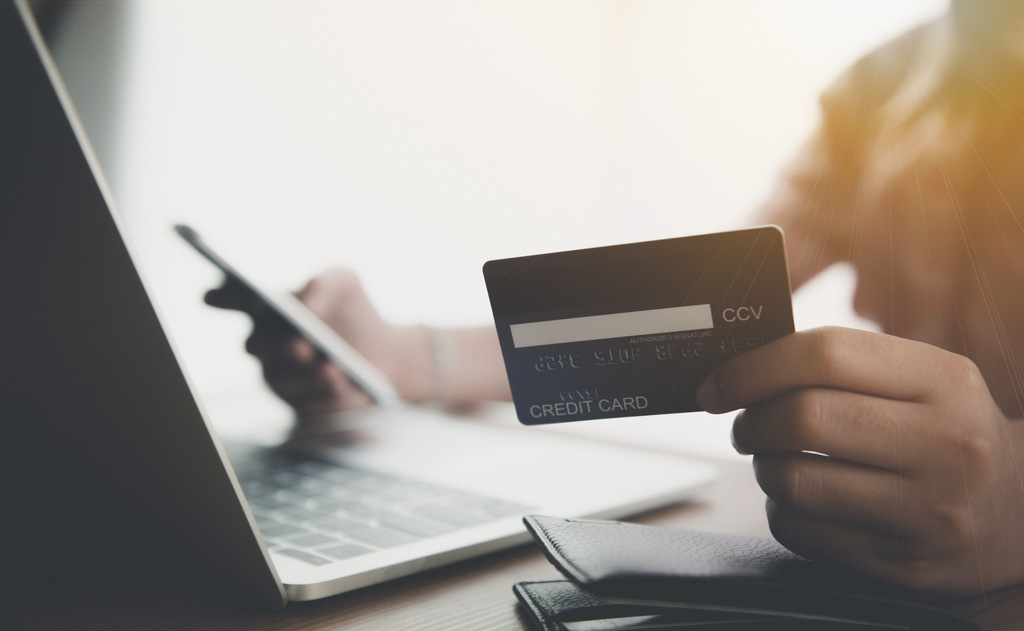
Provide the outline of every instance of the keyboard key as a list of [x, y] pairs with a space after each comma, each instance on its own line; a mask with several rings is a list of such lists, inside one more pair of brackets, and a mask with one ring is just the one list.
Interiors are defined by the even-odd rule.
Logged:
[[277, 554], [281, 554], [304, 562], [315, 566], [319, 566], [331, 563], [331, 560], [312, 554], [292, 548], [284, 548], [276, 551]]
[[333, 487], [332, 483], [312, 477], [301, 480], [290, 487], [289, 490], [294, 493], [309, 497], [313, 497], [325, 494]]
[[390, 548], [419, 540], [419, 537], [400, 531], [385, 527], [373, 527], [366, 526], [358, 528], [343, 533], [348, 537], [358, 542], [367, 544], [379, 548]]
[[353, 529], [367, 527], [370, 523], [357, 521], [335, 516], [326, 516], [311, 520], [310, 523], [317, 527], [326, 531], [334, 531], [344, 534]]
[[277, 538], [309, 532], [305, 529], [299, 526], [278, 521], [272, 520], [266, 520], [258, 523], [260, 530], [264, 537], [269, 538]]
[[286, 499], [282, 499], [274, 495], [249, 498], [250, 505], [269, 511], [277, 510], [291, 506], [294, 503]]
[[295, 537], [288, 537], [288, 544], [298, 547], [307, 548], [318, 547], [339, 542], [337, 538], [320, 533], [310, 533]]
[[275, 470], [269, 473], [269, 483], [276, 485], [280, 488], [283, 488], [297, 484], [305, 478], [301, 474], [287, 470]]
[[392, 509], [375, 505], [356, 502], [348, 502], [336, 507], [340, 510], [358, 517], [369, 520], [384, 520], [396, 518], [400, 518], [401, 514]]
[[319, 518], [333, 516], [336, 512], [334, 508], [330, 507], [311, 507], [305, 505], [295, 505], [282, 507], [278, 510], [282, 515], [292, 520], [303, 522], [312, 521]]

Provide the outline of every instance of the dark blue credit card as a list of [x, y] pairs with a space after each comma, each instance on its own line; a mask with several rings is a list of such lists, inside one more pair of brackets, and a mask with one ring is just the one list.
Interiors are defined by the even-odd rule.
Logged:
[[710, 373], [732, 357], [794, 331], [790, 284], [782, 231], [773, 225], [735, 231], [488, 261], [483, 270], [517, 415], [521, 423], [535, 424], [696, 411], [695, 390]]

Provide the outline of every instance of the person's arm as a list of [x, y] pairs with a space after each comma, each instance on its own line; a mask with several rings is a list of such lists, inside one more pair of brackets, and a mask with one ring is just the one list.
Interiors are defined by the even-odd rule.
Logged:
[[426, 374], [427, 387], [420, 396], [412, 398], [419, 401], [434, 401], [456, 406], [475, 403], [484, 400], [511, 401], [511, 394], [504, 367], [496, 331], [492, 325], [474, 328], [422, 328], [428, 338], [429, 365]]
[[[332, 270], [310, 281], [297, 295], [311, 310], [391, 379], [404, 399], [414, 403], [433, 402], [454, 405], [464, 405], [485, 400], [510, 400], [510, 394], [494, 327], [451, 329], [436, 329], [420, 326], [398, 326], [385, 321], [375, 309], [356, 275], [351, 270]], [[261, 362], [265, 378], [272, 390], [301, 415], [319, 415], [370, 404], [369, 397], [355, 387], [339, 368], [319, 355], [311, 344], [269, 321], [246, 301], [244, 295], [229, 286], [208, 292], [205, 301], [214, 306], [248, 312], [253, 318], [253, 331], [246, 343], [246, 350]]]
[[734, 422], [733, 440], [738, 452], [752, 454], [757, 481], [766, 493], [769, 523], [775, 538], [801, 555], [841, 563], [874, 577], [933, 592], [949, 594], [978, 594], [1024, 581], [1024, 540], [1019, 536], [1024, 526], [1024, 421], [1007, 419], [990, 395], [984, 379], [970, 359], [926, 344], [860, 330], [826, 328], [792, 334], [735, 358], [709, 377], [698, 392], [698, 402], [714, 414], [744, 408]]
[[793, 292], [828, 267], [849, 257], [839, 244], [850, 232], [848, 224], [851, 215], [845, 205], [849, 195], [851, 172], [847, 163], [835, 155], [835, 143], [826, 126], [821, 126], [807, 141], [798, 154], [785, 169], [768, 198], [760, 206], [750, 222], [755, 225], [766, 224], [778, 225], [784, 232], [791, 285]]
[[[816, 128], [780, 173], [771, 192], [755, 211], [750, 224], [776, 224], [784, 230], [792, 287], [794, 291], [825, 269], [839, 262], [853, 263], [858, 248], [868, 241], [858, 233], [874, 223], [880, 206], [876, 204], [888, 191], [878, 170], [890, 165], [891, 156], [873, 154], [875, 137], [878, 133], [879, 108], [900, 85], [907, 71], [907, 60], [913, 57], [909, 52], [932, 28], [924, 25], [898, 37], [864, 56], [834, 80], [821, 95], [819, 101], [821, 117]], [[866, 177], [864, 168], [873, 166], [874, 170]]]

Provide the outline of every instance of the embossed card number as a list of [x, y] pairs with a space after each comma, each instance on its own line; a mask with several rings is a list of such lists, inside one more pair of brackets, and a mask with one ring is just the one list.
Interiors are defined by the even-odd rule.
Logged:
[[525, 424], [533, 424], [696, 411], [695, 391], [704, 378], [727, 359], [794, 331], [791, 298], [782, 231], [772, 225], [744, 230], [490, 261], [484, 265], [484, 274], [518, 418]]

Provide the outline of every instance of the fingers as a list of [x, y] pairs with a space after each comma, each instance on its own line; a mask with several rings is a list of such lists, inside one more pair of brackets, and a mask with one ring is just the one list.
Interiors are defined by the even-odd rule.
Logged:
[[282, 364], [295, 364], [309, 367], [320, 359], [320, 355], [313, 345], [304, 339], [288, 332], [278, 332], [261, 329], [257, 327], [246, 341], [245, 350], [266, 365]]
[[372, 403], [369, 397], [355, 387], [337, 366], [325, 360], [319, 360], [309, 367], [281, 366], [264, 366], [264, 376], [273, 391], [301, 415], [319, 415], [357, 407], [362, 407]]
[[208, 305], [224, 309], [229, 309], [245, 311], [248, 305], [248, 301], [238, 292], [223, 288], [211, 289], [204, 295], [204, 300]]
[[904, 449], [904, 442], [916, 435], [914, 429], [921, 419], [921, 404], [870, 397], [846, 391], [821, 388], [809, 388], [782, 395], [750, 407], [739, 414], [733, 424], [732, 441], [738, 452], [745, 454], [771, 454], [813, 452], [888, 470], [902, 470], [918, 465], [911, 460], [913, 452]]
[[820, 329], [790, 335], [734, 358], [701, 385], [697, 400], [710, 412], [746, 407], [734, 422], [733, 441], [739, 451], [753, 454], [756, 478], [768, 497], [769, 522], [777, 539], [796, 552], [814, 558], [832, 560], [880, 578], [924, 589], [954, 592], [977, 590], [982, 565], [999, 585], [1019, 578], [1019, 566], [999, 552], [1000, 533], [1018, 527], [1024, 508], [1004, 508], [1020, 487], [1016, 456], [1005, 440], [1010, 430], [976, 366], [969, 359], [928, 345], [874, 333], [841, 329]]
[[[943, 464], [954, 459], [963, 462], [959, 468], [973, 477], [986, 477], [999, 442], [997, 435], [1005, 420], [997, 409], [977, 369], [968, 359], [925, 345], [871, 333], [836, 330], [808, 336], [790, 335], [792, 343], [779, 345], [776, 350], [783, 354], [807, 347], [799, 340], [815, 337], [838, 337], [843, 344], [828, 342], [833, 348], [855, 342], [859, 345], [848, 354], [850, 362], [836, 361], [828, 366], [835, 378], [816, 378], [798, 367], [788, 373], [783, 368], [759, 377], [749, 371], [765, 360], [754, 356], [748, 364], [744, 354], [719, 371], [735, 386], [722, 396], [738, 401], [765, 393], [763, 399], [752, 399], [734, 421], [733, 440], [738, 451], [749, 454], [778, 454], [790, 452], [813, 452], [934, 481], [936, 472], [949, 469]], [[871, 371], [862, 366], [848, 367], [858, 362], [856, 355], [879, 339], [882, 346], [892, 343], [891, 366], [915, 360], [913, 376], [898, 372], [894, 388], [891, 369]], [[919, 387], [920, 373], [927, 375], [928, 383]], [[765, 346], [746, 354], [758, 353]], [[914, 399], [901, 398], [913, 393]]]
[[[302, 414], [316, 414], [372, 404], [371, 399], [354, 385], [340, 369], [324, 359], [312, 345], [298, 336], [294, 327], [267, 307], [248, 289], [230, 278], [221, 287], [208, 292], [204, 299], [212, 306], [245, 312], [253, 319], [253, 331], [246, 343], [246, 350], [262, 363], [265, 379], [273, 391]], [[374, 310], [357, 277], [351, 270], [336, 269], [313, 279], [295, 295], [340, 335], [363, 343], [359, 350], [376, 362], [389, 349], [390, 333]]]
[[905, 482], [897, 473], [815, 454], [801, 453], [797, 454], [755, 456], [754, 471], [759, 485], [774, 502], [806, 517], [818, 520], [839, 522], [861, 530], [882, 534], [892, 534], [898, 526], [901, 515], [916, 512], [913, 499], [906, 495], [902, 486]]
[[790, 390], [812, 387], [839, 389], [890, 399], [913, 401], [923, 397], [950, 378], [963, 378], [969, 363], [962, 358], [932, 346], [866, 331], [830, 327], [792, 334], [745, 353], [727, 363], [708, 378], [698, 390], [697, 400], [706, 411], [717, 413], [747, 407]]
[[311, 280], [295, 294], [308, 308], [330, 324], [339, 314], [366, 313], [377, 317], [376, 312], [365, 291], [358, 276], [353, 270], [345, 268], [335, 268]]
[[263, 373], [266, 381], [275, 394], [294, 408], [301, 415], [316, 415], [370, 405], [372, 402], [368, 396], [356, 387], [336, 365], [316, 355], [312, 360], [304, 363], [283, 361], [273, 362], [263, 361]]
[[808, 515], [779, 503], [770, 498], [766, 502], [766, 510], [772, 534], [782, 545], [802, 556], [817, 560], [838, 563], [879, 579], [906, 584], [919, 583], [906, 575], [909, 571], [908, 566], [900, 561], [908, 555], [905, 540], [894, 532], [886, 533], [864, 529], [844, 523]]
[[220, 287], [208, 291], [204, 297], [204, 301], [209, 305], [220, 308], [242, 311], [252, 315], [262, 312], [260, 301], [252, 295], [252, 291], [237, 281], [229, 277], [225, 279]]
[[325, 358], [307, 341], [291, 334], [256, 330], [246, 342], [246, 350], [261, 362], [265, 380], [277, 395], [303, 415], [323, 414], [349, 408], [365, 406], [371, 403], [368, 396], [351, 383], [340, 368]]
[[890, 531], [864, 529], [851, 524], [809, 515], [768, 498], [765, 505], [772, 535], [787, 548], [807, 558], [835, 562], [875, 578], [934, 594], [963, 595], [980, 593], [986, 590], [986, 578], [979, 568], [974, 545], [969, 545], [966, 553], [957, 554], [955, 543], [946, 538], [928, 538], [896, 524]]

